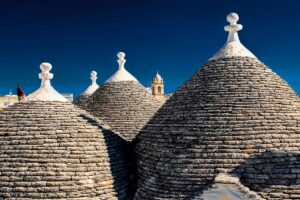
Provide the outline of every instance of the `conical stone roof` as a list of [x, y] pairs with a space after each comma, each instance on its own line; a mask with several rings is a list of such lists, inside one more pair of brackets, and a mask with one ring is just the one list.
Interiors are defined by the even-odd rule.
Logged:
[[[126, 165], [121, 148], [123, 144], [122, 140], [108, 129], [110, 128], [97, 119], [62, 99], [60, 95], [51, 87], [50, 80], [54, 76], [50, 72], [51, 64], [42, 64], [41, 67], [43, 71], [40, 75], [42, 82], [41, 88], [31, 95], [29, 95], [27, 100], [16, 104], [0, 112], [0, 197], [6, 200], [19, 199], [84, 199], [88, 200], [95, 199], [125, 199], [127, 188], [127, 176]], [[51, 92], [54, 96], [49, 95], [49, 88], [51, 88]]]
[[[108, 79], [105, 84], [100, 86], [91, 97], [84, 102], [76, 104], [80, 107], [88, 111], [98, 118], [104, 121], [110, 125], [113, 131], [120, 133], [125, 140], [131, 141], [135, 138], [137, 134], [150, 119], [161, 105], [139, 82], [134, 79], [127, 80], [127, 76], [123, 81], [123, 77], [119, 73], [117, 78], [113, 76]], [[125, 58], [124, 60], [125, 53], [118, 53], [119, 59], [118, 61], [120, 65], [119, 70], [124, 69]]]
[[139, 178], [136, 199], [197, 199], [206, 188], [213, 184], [214, 178], [221, 173], [233, 173], [238, 175], [242, 184], [258, 194], [262, 199], [273, 200], [299, 199], [300, 183], [299, 157], [300, 143], [300, 102], [298, 97], [289, 85], [256, 58], [243, 51], [230, 57], [227, 49], [224, 54], [218, 54], [217, 58], [209, 61], [189, 80], [183, 84], [163, 106], [141, 132], [138, 138], [137, 150], [138, 158], [138, 172]]

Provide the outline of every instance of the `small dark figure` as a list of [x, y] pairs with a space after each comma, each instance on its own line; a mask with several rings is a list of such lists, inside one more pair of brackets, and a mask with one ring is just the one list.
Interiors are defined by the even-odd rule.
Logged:
[[25, 94], [21, 88], [19, 83], [18, 85], [17, 92], [18, 100], [20, 101], [24, 99], [25, 98]]

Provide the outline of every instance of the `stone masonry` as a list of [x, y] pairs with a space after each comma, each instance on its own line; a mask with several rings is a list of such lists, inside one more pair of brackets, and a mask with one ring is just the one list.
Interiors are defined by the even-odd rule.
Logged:
[[144, 128], [138, 137], [137, 149], [138, 159], [138, 174], [139, 178], [137, 192], [135, 197], [137, 200], [190, 199], [198, 195], [208, 186], [213, 183], [214, 178], [221, 173], [236, 174], [241, 177], [241, 183], [258, 194], [262, 198], [268, 200], [281, 200], [300, 199], [300, 103], [298, 95], [278, 76], [256, 58], [242, 57], [228, 57], [210, 61], [189, 80], [183, 84], [161, 108]]
[[145, 88], [140, 84], [134, 81], [120, 81], [118, 82], [108, 82], [101, 86], [95, 92], [90, 98], [79, 101], [77, 105], [110, 125], [113, 131], [118, 132], [124, 139], [128, 141], [132, 141], [143, 127], [151, 118], [161, 105], [151, 94], [147, 92]]
[[119, 136], [110, 131], [108, 127], [84, 111], [77, 108], [72, 104], [67, 102], [31, 101], [16, 104], [13, 106], [0, 111], [0, 197], [6, 200], [47, 199], [74, 199], [78, 200], [121, 199], [125, 199], [128, 185], [126, 166], [122, 149], [123, 143]]
[[128, 199], [132, 199], [136, 191], [137, 177], [137, 172], [135, 148], [136, 143], [135, 139], [139, 132], [151, 118], [161, 105], [161, 103], [154, 98], [142, 85], [135, 81], [115, 81], [111, 82], [108, 82], [101, 86], [95, 91], [93, 95], [85, 99], [81, 98], [77, 103], [78, 106], [93, 114], [93, 115], [109, 124], [114, 132], [119, 133], [126, 142], [126, 149], [123, 150], [126, 156], [128, 170], [130, 175], [129, 186]]

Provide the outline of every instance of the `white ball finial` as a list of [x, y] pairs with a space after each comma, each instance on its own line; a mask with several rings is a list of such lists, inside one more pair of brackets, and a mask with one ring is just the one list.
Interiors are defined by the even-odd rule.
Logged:
[[26, 99], [28, 101], [54, 101], [67, 102], [68, 100], [66, 99], [51, 86], [51, 84], [50, 80], [53, 79], [53, 74], [49, 72], [52, 68], [52, 65], [49, 63], [45, 62], [40, 64], [40, 68], [42, 71], [43, 72], [39, 73], [39, 77], [41, 80], [41, 84], [40, 88], [33, 93], [29, 95]]
[[43, 71], [39, 74], [39, 78], [43, 80], [42, 83], [43, 86], [45, 80], [49, 80], [53, 78], [53, 74], [51, 73], [50, 72], [51, 68], [52, 70], [52, 65], [49, 63], [45, 62], [40, 64], [40, 69]]
[[125, 53], [123, 52], [119, 52], [117, 55], [119, 59], [118, 60], [119, 65], [119, 69], [124, 69], [125, 61], [126, 63], [125, 57]]
[[94, 77], [98, 76], [97, 75], [97, 72], [96, 71], [92, 71], [90, 75]]
[[222, 58], [237, 57], [247, 57], [256, 58], [240, 41], [239, 39], [238, 32], [239, 31], [243, 29], [243, 27], [241, 24], [237, 24], [239, 18], [238, 14], [232, 12], [227, 15], [227, 20], [230, 24], [224, 27], [225, 31], [229, 32], [228, 33], [228, 36], [227, 41], [223, 47], [211, 58], [208, 60], [214, 60]]
[[88, 96], [92, 95], [99, 87], [99, 86], [96, 81], [98, 79], [97, 74], [97, 72], [95, 71], [91, 71], [90, 76], [91, 74], [90, 78], [92, 82], [91, 83], [89, 86], [81, 95]]
[[133, 81], [138, 82], [136, 78], [129, 73], [125, 68], [126, 59], [125, 58], [125, 54], [124, 52], [120, 52], [117, 54], [118, 58], [117, 63], [118, 61], [119, 66], [118, 70], [108, 79], [107, 78], [106, 83], [112, 82], [127, 81]]
[[119, 59], [124, 59], [126, 54], [123, 52], [119, 52], [117, 55]]
[[237, 24], [237, 22], [239, 19], [239, 18], [238, 14], [234, 13], [231, 13], [227, 15], [227, 21], [231, 24], [224, 27], [225, 31], [231, 32], [234, 33], [243, 29], [243, 26], [241, 24]]
[[96, 83], [96, 81], [98, 77], [97, 76], [97, 72], [95, 71], [93, 71], [90, 73], [91, 77], [90, 77], [92, 81], [92, 83]]
[[52, 65], [49, 63], [45, 62], [40, 64], [40, 68], [42, 71], [43, 72], [48, 72], [52, 69]]
[[238, 14], [234, 13], [231, 13], [227, 15], [227, 21], [231, 24], [236, 24], [239, 19], [239, 18]]

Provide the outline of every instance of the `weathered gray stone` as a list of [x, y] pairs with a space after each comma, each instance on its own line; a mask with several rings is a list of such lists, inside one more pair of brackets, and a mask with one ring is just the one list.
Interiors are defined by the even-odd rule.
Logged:
[[118, 133], [124, 140], [128, 141], [125, 152], [130, 173], [130, 194], [134, 195], [136, 188], [136, 167], [135, 142], [134, 140], [139, 132], [152, 117], [162, 104], [159, 101], [155, 99], [153, 95], [148, 92], [142, 85], [135, 81], [121, 81], [117, 82], [108, 82], [98, 88], [91, 97], [85, 98], [82, 97], [76, 104], [80, 107], [92, 114], [109, 125], [115, 133]]
[[128, 176], [125, 159], [123, 152], [123, 140], [118, 136], [109, 130], [109, 126], [106, 125], [86, 112], [77, 108], [72, 103], [54, 102], [24, 102], [0, 111], [0, 196], [7, 200], [24, 199], [108, 199], [125, 199], [128, 186]]
[[138, 159], [138, 174], [139, 178], [136, 199], [191, 199], [193, 195], [198, 194], [211, 184], [217, 174], [233, 172], [240, 175], [242, 184], [254, 191], [263, 199], [271, 200], [276, 199], [281, 200], [296, 199], [300, 192], [300, 175], [299, 171], [300, 165], [300, 103], [298, 95], [278, 76], [257, 59], [242, 57], [233, 57], [210, 61], [189, 80], [183, 84], [161, 108], [141, 131], [138, 137], [137, 149]]
[[161, 105], [142, 85], [134, 81], [121, 81], [117, 82], [108, 82], [101, 86], [96, 90], [92, 96], [88, 97], [82, 97], [79, 101], [75, 102], [75, 104], [92, 114], [96, 117], [105, 122], [111, 127], [113, 131], [119, 133], [124, 139], [128, 141], [132, 141], [144, 126], [151, 118]]

